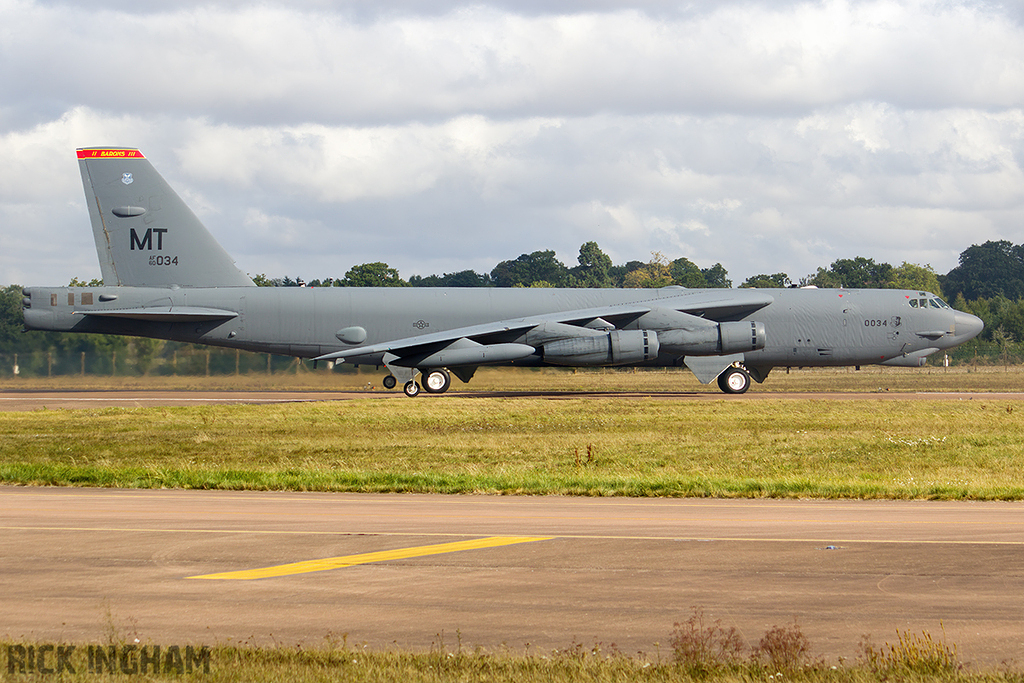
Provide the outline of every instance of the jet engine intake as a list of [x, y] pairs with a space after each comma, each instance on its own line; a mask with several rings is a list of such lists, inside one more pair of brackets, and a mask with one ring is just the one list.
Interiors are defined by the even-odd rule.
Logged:
[[665, 330], [658, 333], [661, 347], [666, 352], [684, 356], [717, 355], [748, 352], [763, 349], [766, 343], [765, 324], [758, 322], [724, 322], [717, 325], [694, 329], [679, 329]]
[[608, 333], [595, 336], [580, 336], [553, 341], [542, 345], [544, 362], [556, 365], [573, 366], [602, 366], [625, 365], [644, 362], [658, 358], [660, 345], [657, 332], [649, 330], [614, 330]]

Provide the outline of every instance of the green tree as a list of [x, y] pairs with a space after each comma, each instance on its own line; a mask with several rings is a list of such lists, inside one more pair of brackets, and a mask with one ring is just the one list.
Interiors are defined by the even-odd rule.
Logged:
[[704, 277], [707, 287], [714, 288], [732, 288], [732, 282], [728, 277], [727, 271], [721, 263], [717, 263], [713, 266], [701, 271]]
[[673, 285], [673, 279], [670, 272], [670, 264], [661, 252], [652, 252], [652, 259], [645, 265], [626, 274], [623, 285], [628, 288], [658, 288]]
[[707, 287], [707, 283], [703, 273], [699, 267], [687, 258], [682, 257], [672, 261], [669, 265], [669, 273], [673, 284], [689, 288], [703, 288]]
[[307, 286], [316, 288], [335, 287], [342, 287], [346, 285], [343, 279], [333, 278], [325, 278], [323, 279], [315, 279], [309, 282]]
[[486, 287], [493, 286], [489, 275], [478, 273], [472, 270], [466, 270], [453, 273], [446, 273], [441, 276], [433, 275], [424, 277], [416, 275], [410, 277], [409, 284], [415, 287]]
[[350, 270], [346, 272], [344, 280], [345, 286], [352, 287], [396, 287], [409, 286], [409, 284], [401, 278], [397, 270], [382, 262], [373, 262], [353, 266]]
[[556, 287], [567, 286], [569, 278], [569, 272], [567, 267], [556, 258], [554, 250], [545, 250], [521, 255], [515, 259], [500, 262], [490, 273], [491, 280], [498, 287], [530, 286], [536, 282], [544, 281]]
[[581, 245], [578, 258], [579, 266], [572, 271], [577, 286], [589, 288], [603, 288], [612, 286], [612, 281], [610, 275], [612, 264], [611, 258], [602, 251], [596, 242], [590, 241]]
[[896, 289], [927, 291], [942, 296], [941, 286], [937, 275], [930, 265], [919, 265], [903, 262], [901, 266], [893, 268], [890, 279], [886, 286]]
[[762, 274], [749, 277], [739, 286], [742, 288], [785, 288], [790, 286], [792, 282], [788, 275], [780, 272], [772, 275]]
[[858, 256], [852, 259], [840, 259], [831, 264], [828, 270], [819, 268], [816, 274], [802, 281], [801, 285], [812, 285], [825, 288], [885, 288], [892, 278], [893, 267], [887, 263], [877, 263], [872, 259]]
[[[292, 278], [288, 276], [281, 278], [269, 278], [263, 274], [259, 274], [250, 277], [257, 286], [264, 287], [300, 287], [306, 284], [301, 277]], [[319, 283], [313, 286], [321, 286]], [[318, 283], [321, 281], [313, 281]]]
[[0, 353], [14, 353], [17, 349], [17, 342], [22, 335], [21, 330], [23, 325], [22, 302], [22, 287], [18, 285], [9, 285], [0, 291]]
[[816, 273], [800, 279], [800, 286], [812, 286], [822, 288], [838, 288], [844, 285], [835, 274], [824, 268], [818, 267]]
[[981, 245], [973, 245], [961, 253], [958, 266], [952, 269], [942, 281], [943, 291], [953, 299], [960, 293], [968, 300], [1002, 296], [1012, 299], [1024, 298], [1024, 245], [1013, 245], [1010, 241], [988, 241]]
[[634, 271], [647, 267], [644, 262], [634, 260], [620, 266], [612, 266], [609, 270], [609, 278], [611, 279], [613, 287], [625, 287], [625, 281], [627, 276]]
[[852, 259], [839, 259], [831, 265], [830, 269], [838, 278], [845, 288], [884, 288], [890, 280], [893, 267], [887, 263], [877, 263], [872, 259], [858, 256]]

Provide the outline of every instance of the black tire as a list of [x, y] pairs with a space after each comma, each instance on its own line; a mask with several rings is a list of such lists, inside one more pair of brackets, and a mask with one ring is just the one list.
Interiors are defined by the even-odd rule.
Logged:
[[736, 367], [729, 367], [718, 376], [718, 385], [723, 392], [729, 394], [743, 394], [750, 388], [751, 382], [751, 377], [744, 369]]
[[383, 386], [387, 389], [394, 389], [397, 385], [397, 379], [392, 375], [387, 375], [382, 381]]
[[411, 380], [405, 384], [403, 388], [404, 393], [409, 397], [416, 397], [420, 392], [420, 385], [413, 380]]
[[446, 392], [449, 388], [451, 384], [451, 378], [449, 373], [443, 369], [434, 369], [422, 374], [421, 379], [423, 389], [427, 392], [433, 394], [440, 394]]

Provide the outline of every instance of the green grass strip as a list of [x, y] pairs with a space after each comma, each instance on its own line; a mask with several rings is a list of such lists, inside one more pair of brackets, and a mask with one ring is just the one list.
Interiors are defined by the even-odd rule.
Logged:
[[967, 401], [818, 401], [812, 400], [690, 401], [602, 399], [543, 400], [434, 397], [430, 400], [114, 409], [0, 413], [0, 482], [13, 484], [216, 489], [649, 496], [777, 497], [1024, 500], [1024, 479], [1018, 456], [1024, 449], [1024, 405], [978, 398]]

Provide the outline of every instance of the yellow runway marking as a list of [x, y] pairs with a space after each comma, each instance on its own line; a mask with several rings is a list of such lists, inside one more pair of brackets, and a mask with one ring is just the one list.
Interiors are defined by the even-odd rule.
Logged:
[[186, 577], [192, 579], [211, 579], [250, 580], [324, 571], [363, 564], [393, 560], [405, 559], [477, 549], [498, 547], [544, 540], [549, 540], [553, 537], [514, 537], [500, 536], [467, 541], [463, 541], [367, 553], [299, 562], [256, 569], [227, 572]]

